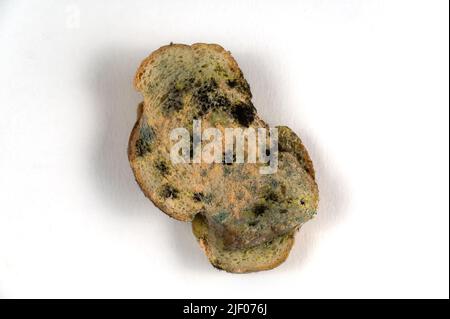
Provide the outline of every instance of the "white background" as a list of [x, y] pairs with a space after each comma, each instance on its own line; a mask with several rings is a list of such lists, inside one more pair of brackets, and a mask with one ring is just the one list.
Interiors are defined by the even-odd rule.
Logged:
[[[448, 1], [230, 1], [1, 1], [0, 11], [0, 297], [79, 297], [228, 298], [435, 297], [449, 297], [449, 88]], [[212, 268], [191, 234], [190, 225], [172, 220], [158, 210], [138, 189], [126, 157], [127, 142], [141, 97], [132, 88], [132, 77], [141, 60], [154, 50], [171, 41], [178, 43], [215, 42], [233, 53], [250, 84], [258, 110], [271, 125], [287, 124], [303, 138], [316, 166], [321, 196], [318, 217], [303, 227], [287, 262], [273, 271], [245, 275], [232, 275]]]

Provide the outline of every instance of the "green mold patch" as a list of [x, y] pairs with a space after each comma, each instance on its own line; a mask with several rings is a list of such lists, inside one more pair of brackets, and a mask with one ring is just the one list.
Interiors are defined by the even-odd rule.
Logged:
[[136, 151], [138, 156], [143, 156], [147, 153], [151, 151], [151, 145], [154, 140], [155, 136], [155, 134], [151, 126], [148, 125], [145, 120], [142, 122], [139, 132], [139, 137], [136, 142]]
[[214, 215], [213, 216], [214, 221], [218, 223], [222, 223], [228, 218], [230, 214], [226, 211], [222, 211]]

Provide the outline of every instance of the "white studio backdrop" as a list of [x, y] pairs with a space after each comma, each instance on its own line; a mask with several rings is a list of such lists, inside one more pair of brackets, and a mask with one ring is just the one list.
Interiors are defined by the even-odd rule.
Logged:
[[[270, 1], [1, 1], [0, 9], [0, 297], [37, 297], [238, 298], [334, 298], [449, 297], [449, 119], [448, 1], [378, 1], [374, 0]], [[152, 51], [172, 41], [178, 43], [213, 42], [231, 51], [249, 81], [259, 113], [272, 125], [286, 124], [301, 136], [315, 163], [321, 195], [319, 215], [302, 228], [287, 262], [273, 271], [243, 275], [226, 274], [211, 267], [192, 235], [190, 225], [168, 218], [146, 199], [135, 182], [126, 155], [127, 142], [141, 97], [132, 87], [132, 77], [141, 60]]]

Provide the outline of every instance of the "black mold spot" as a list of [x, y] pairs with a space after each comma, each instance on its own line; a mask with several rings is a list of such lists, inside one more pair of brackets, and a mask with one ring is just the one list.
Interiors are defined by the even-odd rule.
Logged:
[[226, 82], [229, 87], [232, 88], [236, 87], [238, 84], [237, 80], [235, 79], [228, 79]]
[[192, 199], [197, 202], [211, 203], [212, 199], [212, 195], [210, 194], [205, 194], [202, 192], [197, 192], [193, 193]]
[[278, 147], [278, 151], [281, 152], [286, 152], [286, 151], [285, 147], [284, 147], [282, 142], [279, 142]]
[[226, 76], [226, 74], [227, 74], [225, 69], [220, 65], [216, 65], [216, 67], [214, 69], [215, 72], [221, 76]]
[[200, 107], [199, 116], [201, 116], [207, 113], [211, 110], [220, 108], [224, 109], [228, 109], [231, 103], [226, 96], [221, 95], [217, 93], [217, 83], [215, 79], [211, 78], [210, 80], [202, 84], [197, 82], [196, 85], [198, 88], [194, 95], [195, 98]]
[[217, 95], [215, 98], [214, 96], [211, 102], [212, 103], [212, 107], [216, 108], [220, 108], [221, 107], [226, 109], [226, 108], [230, 106], [230, 102], [227, 97], [226, 97], [222, 95]]
[[196, 84], [196, 86], [198, 85], [199, 86], [198, 90], [194, 93], [194, 97], [195, 97], [200, 107], [200, 115], [204, 114], [210, 110], [211, 106], [209, 93], [210, 94], [217, 88], [217, 84], [214, 79], [210, 79], [210, 81], [202, 84]]
[[167, 175], [168, 171], [169, 173], [169, 168], [165, 162], [164, 161], [160, 161], [158, 162], [157, 162], [155, 166], [160, 172], [163, 176]]
[[205, 196], [204, 195], [202, 192], [197, 192], [193, 194], [193, 200], [199, 202], [203, 200]]
[[195, 81], [195, 78], [191, 77], [190, 78], [178, 81], [179, 82], [173, 82], [168, 92], [162, 96], [161, 101], [163, 103], [165, 110], [169, 112], [172, 111], [180, 111], [183, 107], [183, 97], [186, 91], [190, 89], [193, 85]]
[[165, 185], [162, 190], [161, 195], [161, 196], [165, 198], [169, 198], [176, 199], [178, 196], [179, 191], [175, 188], [169, 185]]
[[256, 110], [252, 103], [250, 102], [246, 103], [240, 102], [238, 104], [234, 105], [234, 106], [231, 111], [231, 114], [240, 125], [247, 127], [254, 121]]
[[305, 205], [305, 201], [302, 199], [301, 198], [300, 203], [301, 205]]
[[240, 74], [240, 78], [234, 79], [228, 79], [226, 82], [229, 88], [233, 88], [240, 92], [241, 93], [247, 95], [251, 97], [250, 87], [248, 83], [243, 77], [242, 71]]
[[258, 204], [254, 206], [253, 211], [254, 212], [256, 216], [260, 216], [264, 214], [268, 209], [268, 207], [264, 204]]
[[238, 89], [240, 92], [249, 95], [251, 97], [252, 95], [250, 89], [250, 87], [246, 80], [242, 80], [239, 84]]
[[265, 199], [269, 201], [273, 201], [275, 202], [279, 200], [279, 198], [278, 194], [272, 191], [269, 191], [264, 197]]
[[147, 153], [151, 151], [151, 143], [152, 143], [155, 136], [153, 129], [147, 124], [144, 119], [144, 123], [142, 124], [140, 129], [139, 138], [136, 142], [136, 151], [138, 156], [143, 156]]
[[[224, 95], [218, 93], [218, 84], [214, 78], [211, 78], [203, 83], [199, 81], [195, 82], [196, 92], [194, 93], [194, 97], [198, 104], [200, 109], [198, 115], [201, 116], [212, 110], [222, 109], [223, 110], [230, 113], [237, 122], [243, 126], [247, 127], [254, 121], [256, 110], [251, 102], [246, 103], [240, 102], [236, 104], [232, 105], [229, 99]], [[247, 82], [245, 80], [233, 79], [226, 80], [227, 86], [240, 90], [244, 90], [247, 94], [251, 96]]]
[[170, 91], [162, 98], [166, 100], [164, 105], [167, 111], [178, 111], [182, 109], [183, 105], [183, 94], [182, 90], [178, 89], [175, 86], [170, 89]]

